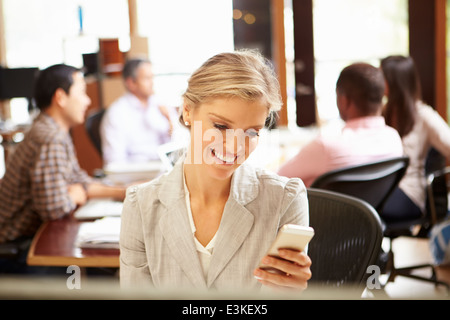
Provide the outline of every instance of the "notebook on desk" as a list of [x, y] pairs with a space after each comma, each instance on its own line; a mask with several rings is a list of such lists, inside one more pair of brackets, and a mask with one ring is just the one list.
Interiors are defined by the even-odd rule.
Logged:
[[87, 201], [85, 205], [82, 206], [75, 211], [74, 216], [76, 219], [83, 220], [96, 219], [104, 217], [119, 217], [121, 214], [123, 206], [123, 202], [107, 198], [101, 198], [97, 199], [91, 199]]
[[121, 217], [104, 217], [104, 218], [97, 220], [93, 222], [86, 222], [81, 225], [77, 235], [76, 244], [79, 248], [118, 249], [119, 247], [120, 229]]

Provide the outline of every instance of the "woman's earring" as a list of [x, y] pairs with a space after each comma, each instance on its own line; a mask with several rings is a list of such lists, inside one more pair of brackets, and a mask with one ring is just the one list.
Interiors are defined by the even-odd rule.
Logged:
[[183, 123], [187, 126], [189, 126], [191, 124], [187, 121], [186, 121]]

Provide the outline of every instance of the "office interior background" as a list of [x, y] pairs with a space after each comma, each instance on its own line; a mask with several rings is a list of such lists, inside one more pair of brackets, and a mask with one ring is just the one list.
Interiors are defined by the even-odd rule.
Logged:
[[[156, 91], [168, 105], [178, 106], [189, 74], [214, 53], [241, 48], [257, 48], [273, 61], [279, 75], [285, 107], [281, 113], [278, 125], [289, 127], [318, 125], [339, 119], [335, 98], [335, 82], [341, 69], [352, 62], [363, 61], [378, 65], [381, 58], [391, 54], [412, 55], [419, 66], [424, 89], [424, 97], [446, 120], [449, 103], [449, 51], [449, 0], [213, 0], [169, 0], [165, 1], [147, 0], [65, 0], [0, 0], [0, 63], [2, 67], [13, 68], [34, 67], [43, 68], [56, 63], [66, 63], [80, 68], [87, 65], [89, 55], [99, 53], [101, 40], [116, 39], [121, 53], [147, 55], [154, 65]], [[30, 121], [29, 104], [25, 97], [3, 101], [2, 112], [2, 125], [26, 123]], [[103, 79], [114, 77], [114, 73], [95, 68], [94, 75]], [[113, 97], [93, 101], [99, 105], [93, 107], [107, 107]], [[104, 86], [103, 91], [114, 90]]]
[[[106, 108], [123, 90], [119, 69], [126, 56], [145, 55], [152, 61], [155, 74], [155, 91], [168, 105], [179, 106], [189, 75], [208, 58], [217, 53], [242, 48], [257, 48], [272, 61], [279, 76], [284, 104], [276, 126], [290, 130], [330, 125], [340, 121], [335, 99], [335, 84], [340, 71], [350, 63], [361, 61], [378, 66], [381, 58], [396, 54], [413, 56], [418, 66], [422, 82], [424, 100], [438, 111], [449, 123], [450, 103], [450, 0], [163, 0], [0, 0], [0, 67], [5, 68], [45, 68], [56, 63], [64, 63], [86, 69], [88, 92], [93, 100], [90, 111]], [[33, 116], [27, 96], [0, 100], [0, 130], [29, 124]], [[83, 146], [78, 151], [80, 164], [90, 173], [101, 165], [86, 137], [83, 127], [72, 130], [75, 146]], [[18, 143], [23, 137], [22, 132], [11, 138]], [[4, 163], [0, 160], [0, 179], [4, 172]], [[111, 59], [109, 64], [104, 62], [105, 57]]]

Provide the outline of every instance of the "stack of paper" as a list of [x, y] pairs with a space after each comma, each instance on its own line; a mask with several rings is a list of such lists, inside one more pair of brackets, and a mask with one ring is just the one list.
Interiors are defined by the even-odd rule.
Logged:
[[110, 216], [120, 216], [122, 211], [123, 205], [122, 201], [115, 201], [111, 199], [107, 198], [100, 198], [98, 199], [90, 199], [87, 203], [76, 210], [74, 214], [75, 218], [80, 220], [87, 219], [95, 219]]
[[86, 222], [81, 224], [78, 234], [76, 242], [78, 247], [83, 248], [113, 248], [118, 249], [119, 247], [120, 227], [121, 217], [104, 217], [104, 218], [97, 220], [93, 222]]

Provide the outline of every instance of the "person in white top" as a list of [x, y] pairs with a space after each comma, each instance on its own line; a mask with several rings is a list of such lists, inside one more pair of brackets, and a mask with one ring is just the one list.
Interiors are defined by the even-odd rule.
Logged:
[[154, 94], [152, 65], [148, 59], [130, 59], [125, 63], [122, 74], [127, 93], [115, 101], [106, 111], [102, 119], [100, 130], [102, 145], [102, 155], [104, 164], [117, 163], [130, 163], [145, 162], [158, 159], [157, 147], [170, 141], [175, 121], [178, 117], [176, 111], [161, 105]]
[[421, 101], [421, 89], [418, 75], [412, 57], [390, 56], [381, 60], [381, 66], [386, 82], [386, 92], [388, 100], [384, 110], [384, 114], [387, 124], [397, 129], [402, 139], [403, 148], [405, 153], [410, 159], [409, 166], [404, 177], [400, 182], [399, 186], [388, 200], [381, 215], [387, 221], [396, 221], [408, 218], [417, 218], [425, 214], [426, 190], [425, 163], [431, 146], [448, 159], [450, 159], [450, 128], [443, 118], [431, 107]]

